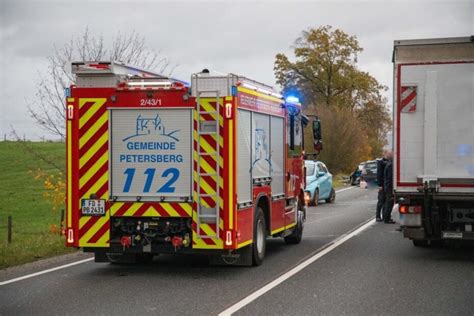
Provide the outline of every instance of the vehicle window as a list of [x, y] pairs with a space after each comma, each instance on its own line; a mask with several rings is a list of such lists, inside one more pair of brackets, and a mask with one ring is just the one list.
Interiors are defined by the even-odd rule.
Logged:
[[320, 163], [317, 164], [318, 170], [318, 172], [322, 172], [323, 171], [322, 167]]
[[311, 163], [307, 164], [306, 165], [306, 175], [308, 175], [309, 176], [314, 174], [315, 168], [315, 164]]
[[371, 170], [372, 171], [377, 169], [377, 162], [371, 162], [367, 164], [366, 167], [366, 168]]
[[328, 173], [328, 169], [326, 167], [322, 162], [320, 165], [321, 166], [321, 170], [326, 173]]

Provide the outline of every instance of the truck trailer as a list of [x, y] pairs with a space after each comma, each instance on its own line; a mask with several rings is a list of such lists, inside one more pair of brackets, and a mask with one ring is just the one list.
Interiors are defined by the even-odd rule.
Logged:
[[474, 37], [413, 40], [395, 40], [393, 58], [394, 66], [394, 192], [400, 215], [400, 223], [404, 237], [411, 239], [415, 246], [426, 246], [446, 240], [474, 240], [473, 226], [474, 222]]
[[[305, 184], [303, 131], [309, 119], [302, 114], [301, 104], [293, 98], [285, 99], [270, 86], [236, 74], [214, 75], [207, 70], [192, 75], [190, 83], [113, 62], [74, 62], [71, 69], [77, 78], [67, 97], [67, 208], [66, 245], [94, 253], [96, 262], [135, 262], [139, 260], [149, 260], [160, 253], [183, 254], [207, 254], [215, 264], [261, 265], [265, 255], [265, 242], [267, 237], [282, 237], [286, 243], [297, 244], [301, 241], [306, 211], [304, 200], [304, 188]], [[320, 130], [315, 130], [313, 135], [321, 135]]]

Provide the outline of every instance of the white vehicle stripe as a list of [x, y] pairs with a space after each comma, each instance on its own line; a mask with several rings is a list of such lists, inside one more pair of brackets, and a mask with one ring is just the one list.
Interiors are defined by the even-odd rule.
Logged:
[[375, 224], [375, 220], [370, 220], [358, 228], [344, 235], [337, 239], [331, 244], [304, 261], [290, 270], [261, 288], [247, 296], [243, 299], [228, 308], [220, 313], [219, 312], [219, 316], [224, 316], [231, 315], [252, 302], [269, 291], [285, 281], [319, 259], [347, 241], [357, 235], [371, 226]]

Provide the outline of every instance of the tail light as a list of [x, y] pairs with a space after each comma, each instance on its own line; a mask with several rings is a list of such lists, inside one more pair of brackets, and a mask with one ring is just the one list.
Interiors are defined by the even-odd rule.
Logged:
[[402, 214], [421, 214], [422, 212], [422, 206], [416, 206], [400, 205], [399, 209], [399, 213]]

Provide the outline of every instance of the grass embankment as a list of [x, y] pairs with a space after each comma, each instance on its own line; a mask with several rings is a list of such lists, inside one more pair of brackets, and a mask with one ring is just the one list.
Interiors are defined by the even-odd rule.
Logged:
[[[30, 154], [20, 142], [0, 142], [0, 269], [36, 260], [42, 258], [74, 251], [64, 246], [64, 237], [50, 232], [52, 223], [59, 227], [61, 214], [60, 210], [54, 212], [51, 205], [43, 196], [45, 189], [41, 180], [36, 180], [31, 172], [39, 168], [46, 173], [52, 173], [57, 171], [53, 167]], [[63, 169], [65, 165], [65, 143], [36, 143], [28, 142], [27, 145]], [[13, 223], [12, 244], [7, 244], [7, 218], [11, 214]]]
[[339, 189], [341, 188], [349, 185], [348, 181], [348, 177], [342, 174], [338, 174], [334, 176], [333, 177], [333, 186], [335, 189]]

